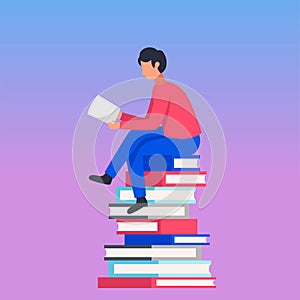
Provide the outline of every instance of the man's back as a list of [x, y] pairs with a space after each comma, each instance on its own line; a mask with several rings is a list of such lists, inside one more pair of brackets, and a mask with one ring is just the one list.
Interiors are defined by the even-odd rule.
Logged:
[[[176, 138], [188, 138], [193, 137], [200, 134], [201, 132], [200, 126], [190, 101], [184, 91], [176, 85], [167, 81], [162, 82], [154, 85], [152, 96], [152, 100], [157, 101], [167, 101], [168, 103], [167, 112], [160, 111], [166, 115], [162, 122], [162, 125], [164, 129], [164, 134], [169, 137]], [[156, 109], [155, 113], [160, 113]], [[149, 113], [153, 112], [153, 110]]]

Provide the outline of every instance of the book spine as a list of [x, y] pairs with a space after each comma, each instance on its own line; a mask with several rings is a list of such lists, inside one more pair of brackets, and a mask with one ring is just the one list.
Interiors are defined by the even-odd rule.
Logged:
[[[124, 204], [114, 203], [109, 205], [110, 212], [109, 215], [109, 219], [151, 219], [155, 220], [166, 219], [189, 219], [189, 205], [185, 204], [178, 206], [178, 204], [170, 204], [166, 205], [158, 204], [151, 204], [147, 207], [143, 208], [143, 211], [139, 211], [135, 214], [128, 214], [127, 209], [131, 206], [128, 204]], [[116, 206], [117, 210], [113, 211]]]
[[[164, 187], [172, 187], [176, 186], [181, 187], [179, 186], [186, 187], [206, 187], [206, 183], [167, 183], [166, 180], [166, 175], [190, 174], [194, 174], [196, 175], [201, 174], [205, 174], [206, 176], [206, 172], [196, 172], [186, 171], [185, 173], [178, 171], [168, 172], [158, 171], [156, 172], [145, 172], [144, 175], [145, 182], [145, 186], [150, 187], [159, 187], [157, 186]], [[130, 187], [132, 186], [129, 172], [126, 172], [126, 187]]]
[[[165, 177], [164, 172], [156, 172], [155, 176], [154, 174], [150, 172], [148, 172], [143, 175], [145, 175], [144, 180], [145, 178], [145, 186], [165, 186]], [[126, 185], [127, 187], [132, 186], [129, 172], [126, 172]]]
[[111, 277], [101, 278], [99, 276], [98, 281], [98, 288], [148, 288], [155, 287], [157, 282], [153, 281], [153, 278], [109, 278]]
[[185, 219], [187, 220], [181, 219], [172, 219], [168, 220], [160, 220], [158, 224], [159, 233], [162, 234], [197, 234], [198, 232], [198, 220], [196, 219]]
[[165, 261], [159, 260], [161, 261], [149, 260], [146, 261], [142, 260], [130, 260], [126, 261], [110, 260], [108, 263], [108, 277], [123, 277], [131, 278], [135, 277], [146, 278], [148, 277], [155, 278], [177, 277], [176, 278], [182, 277], [186, 278], [193, 277], [199, 278], [206, 277], [211, 277], [211, 274], [209, 270], [211, 261], [196, 261], [192, 260], [188, 261], [187, 260]]
[[[162, 164], [166, 166], [165, 168], [169, 171], [177, 170], [180, 168], [175, 168], [176, 162], [175, 162], [177, 159], [182, 160], [190, 159], [197, 160], [197, 165], [199, 166], [200, 155], [195, 155], [184, 157], [174, 157], [171, 155], [161, 155], [151, 160], [151, 167], [150, 164], [150, 160], [151, 156], [149, 155], [145, 155], [143, 160], [144, 166], [144, 170], [147, 171], [161, 171], [162, 165]], [[183, 167], [179, 169], [182, 170], [188, 169]], [[192, 169], [199, 169], [199, 167], [195, 168]]]
[[[98, 280], [98, 288], [216, 288], [213, 282], [217, 279], [214, 277], [202, 278], [188, 277], [190, 278], [185, 277], [173, 278], [138, 278], [140, 277], [127, 278], [99, 277]], [[192, 284], [194, 281], [199, 282], [205, 282], [210, 285], [204, 286], [206, 285], [200, 285]], [[190, 284], [182, 285], [182, 280]], [[168, 285], [170, 281], [174, 284]], [[178, 285], [174, 285], [175, 282], [178, 282]]]
[[[140, 234], [133, 235], [129, 234], [125, 234], [124, 238], [125, 244], [126, 245], [200, 245], [207, 246], [211, 244], [208, 242], [190, 242], [192, 243], [186, 242], [176, 242], [175, 244], [175, 237], [179, 237], [178, 235], [158, 234], [150, 234], [146, 235]], [[210, 235], [203, 235], [203, 237], [207, 237]], [[184, 236], [186, 235], [181, 235]]]
[[[154, 221], [158, 223], [157, 230], [158, 231], [142, 231], [144, 232], [138, 231], [117, 231], [117, 234], [155, 234], [153, 233], [162, 234], [197, 234], [198, 232], [198, 220], [196, 219], [162, 219], [164, 220], [160, 220]], [[128, 220], [118, 220], [117, 223], [124, 222], [128, 222]], [[144, 221], [149, 221], [147, 220], [140, 220], [137, 222]]]

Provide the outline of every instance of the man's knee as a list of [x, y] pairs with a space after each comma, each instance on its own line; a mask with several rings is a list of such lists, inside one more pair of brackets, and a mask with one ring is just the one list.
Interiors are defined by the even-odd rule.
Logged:
[[129, 157], [133, 156], [142, 149], [148, 137], [148, 135], [144, 135], [137, 137], [132, 143], [132, 144], [129, 150]]
[[122, 145], [127, 147], [128, 151], [130, 149], [133, 144], [139, 137], [137, 134], [137, 131], [130, 131], [125, 137], [122, 142]]

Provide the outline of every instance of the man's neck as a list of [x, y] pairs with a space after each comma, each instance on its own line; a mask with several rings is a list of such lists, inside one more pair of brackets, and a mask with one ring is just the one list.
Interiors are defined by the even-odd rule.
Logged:
[[158, 85], [165, 83], [163, 82], [167, 82], [166, 81], [162, 73], [155, 79], [155, 84], [159, 84]]

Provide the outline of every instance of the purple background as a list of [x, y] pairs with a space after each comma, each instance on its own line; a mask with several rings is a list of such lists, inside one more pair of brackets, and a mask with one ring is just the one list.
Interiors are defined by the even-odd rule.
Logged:
[[[152, 1], [147, 5], [137, 1], [17, 1], [0, 1], [0, 91], [1, 107], [0, 114], [1, 218], [0, 295], [2, 299], [97, 299], [104, 298], [153, 299], [158, 296], [216, 299], [299, 299], [299, 141], [299, 1], [221, 1]], [[80, 114], [96, 94], [116, 83], [140, 76], [140, 69], [136, 62], [138, 52], [144, 47], [150, 45], [166, 51], [169, 63], [165, 76], [187, 84], [199, 92], [214, 109], [222, 125], [227, 143], [228, 157], [226, 173], [222, 185], [215, 198], [204, 210], [193, 209], [192, 215], [199, 218], [200, 231], [212, 233], [211, 247], [204, 249], [204, 258], [213, 260], [212, 272], [217, 278], [217, 290], [98, 290], [95, 285], [97, 276], [106, 274], [103, 245], [123, 242], [120, 237], [115, 237], [116, 225], [94, 209], [83, 196], [74, 177], [72, 162], [72, 137]], [[102, 171], [109, 158], [103, 157]], [[108, 132], [106, 138], [111, 139], [115, 133]]]

